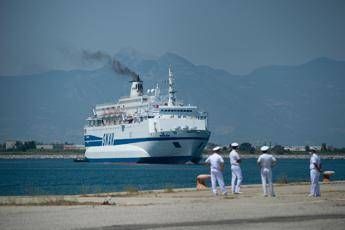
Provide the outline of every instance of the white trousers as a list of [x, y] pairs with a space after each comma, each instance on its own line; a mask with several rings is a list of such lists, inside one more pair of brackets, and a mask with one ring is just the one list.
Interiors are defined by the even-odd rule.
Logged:
[[269, 195], [271, 196], [275, 196], [274, 189], [273, 190], [272, 176], [272, 172], [270, 168], [262, 168], [261, 171], [261, 178], [262, 182], [263, 192], [265, 196]]
[[311, 178], [310, 195], [312, 196], [320, 196], [320, 189], [319, 182], [320, 172], [316, 170], [312, 169], [311, 171], [310, 169], [310, 180]]
[[232, 174], [231, 185], [232, 193], [236, 193], [240, 192], [240, 186], [243, 178], [242, 176], [242, 172], [240, 166], [236, 165], [232, 165], [231, 168]]
[[213, 170], [211, 172], [211, 178], [212, 192], [215, 194], [217, 194], [217, 188], [216, 184], [218, 181], [218, 184], [221, 190], [222, 194], [226, 194], [227, 192], [224, 182], [223, 175], [221, 171], [217, 171]]

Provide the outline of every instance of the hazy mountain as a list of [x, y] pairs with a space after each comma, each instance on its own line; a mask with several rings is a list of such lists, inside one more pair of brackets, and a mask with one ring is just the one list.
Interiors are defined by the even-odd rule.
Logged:
[[[197, 66], [182, 57], [172, 53], [167, 53], [159, 57], [154, 57], [139, 53], [131, 49], [125, 49], [114, 55], [116, 58], [140, 74], [144, 82], [144, 87], [150, 88], [157, 82], [161, 83], [167, 79], [167, 67], [172, 65], [176, 79], [177, 97], [183, 99], [186, 104], [196, 104], [209, 113], [209, 122], [212, 133], [211, 141], [225, 144], [234, 141], [242, 142], [247, 141], [257, 144], [268, 142], [284, 144], [318, 144], [325, 143], [340, 146], [345, 146], [345, 75], [345, 62], [320, 58], [298, 66], [270, 66], [259, 69], [245, 76], [236, 76], [224, 71], [205, 66]], [[53, 71], [36, 75], [22, 76], [0, 77], [0, 139], [32, 139], [46, 142], [57, 141], [71, 141], [77, 143], [82, 143], [83, 127], [85, 119], [90, 112], [93, 105], [116, 100], [118, 97], [129, 94], [129, 78], [116, 75], [109, 66], [92, 71]]]

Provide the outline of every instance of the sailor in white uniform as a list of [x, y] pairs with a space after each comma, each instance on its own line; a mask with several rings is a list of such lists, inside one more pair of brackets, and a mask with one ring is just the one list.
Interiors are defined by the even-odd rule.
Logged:
[[321, 169], [321, 162], [320, 158], [316, 153], [315, 149], [310, 149], [312, 150], [308, 153], [311, 155], [309, 169], [310, 167], [310, 177], [311, 181], [310, 192], [309, 196], [318, 197], [321, 195], [320, 192], [319, 180]]
[[231, 184], [232, 194], [240, 194], [240, 186], [243, 178], [242, 176], [242, 172], [240, 166], [241, 159], [237, 151], [236, 151], [239, 145], [237, 145], [239, 144], [235, 142], [231, 144], [232, 151], [230, 152], [229, 156], [231, 167], [232, 175]]
[[261, 177], [263, 190], [264, 196], [275, 196], [272, 180], [272, 169], [271, 169], [276, 163], [276, 159], [270, 154], [266, 154], [270, 147], [266, 146], [262, 146], [261, 149], [262, 153], [259, 157], [257, 162], [261, 169]]
[[224, 168], [224, 162], [223, 158], [217, 153], [222, 149], [218, 146], [213, 149], [213, 154], [208, 157], [205, 162], [209, 164], [210, 166], [211, 181], [212, 189], [213, 194], [217, 195], [217, 190], [216, 183], [218, 182], [220, 188], [223, 195], [225, 195], [227, 194], [227, 190], [226, 190], [223, 178], [223, 176], [222, 172]]

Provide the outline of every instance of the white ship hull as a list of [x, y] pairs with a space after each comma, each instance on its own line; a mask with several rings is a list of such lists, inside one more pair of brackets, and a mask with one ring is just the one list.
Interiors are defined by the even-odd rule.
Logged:
[[198, 110], [197, 106], [185, 105], [180, 102], [176, 101], [174, 85], [174, 78], [169, 68], [169, 78], [168, 101], [165, 96], [160, 96], [160, 90], [157, 84], [156, 89], [149, 89], [147, 95], [143, 95], [143, 84], [138, 75], [133, 79], [129, 97], [123, 97], [119, 99], [117, 103], [103, 104], [97, 105], [93, 110], [92, 116], [87, 119], [88, 123], [84, 131], [85, 146], [86, 148], [85, 157], [90, 161], [125, 162], [148, 163], [184, 163], [188, 161], [198, 162], [201, 158], [201, 154], [209, 139], [210, 133], [207, 128], [207, 114]]
[[105, 140], [104, 138], [92, 136], [85, 136], [85, 142], [88, 146], [84, 156], [90, 161], [117, 162], [140, 163], [184, 163], [188, 161], [198, 162], [201, 158], [201, 154], [209, 139], [210, 134], [209, 131], [190, 130], [190, 131], [177, 131], [157, 133], [156, 135], [151, 135], [147, 137], [124, 139], [116, 139], [112, 140], [113, 145], [104, 145]]

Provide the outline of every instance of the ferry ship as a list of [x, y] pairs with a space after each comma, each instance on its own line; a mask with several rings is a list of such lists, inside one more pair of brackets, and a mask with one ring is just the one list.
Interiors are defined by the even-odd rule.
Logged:
[[185, 163], [191, 161], [196, 163], [200, 160], [202, 151], [208, 142], [210, 135], [207, 122], [208, 118], [207, 113], [199, 110], [197, 106], [185, 105], [180, 101], [176, 101], [175, 79], [170, 67], [168, 73], [168, 94], [164, 95], [159, 94], [161, 90], [158, 84], [152, 89], [148, 89], [144, 95], [143, 82], [138, 75], [131, 81], [130, 95], [120, 98], [117, 103], [112, 103], [96, 105], [92, 111], [92, 115], [87, 118], [87, 123], [84, 129], [85, 153], [85, 158], [89, 161], [140, 163]]

